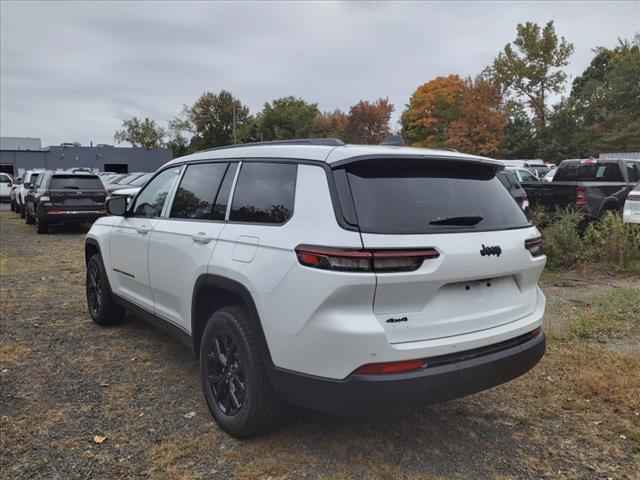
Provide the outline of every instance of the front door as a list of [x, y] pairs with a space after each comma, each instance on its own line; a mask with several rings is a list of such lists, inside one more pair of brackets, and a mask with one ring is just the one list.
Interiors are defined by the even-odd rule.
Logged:
[[148, 264], [148, 249], [150, 233], [159, 221], [167, 198], [175, 184], [180, 172], [180, 167], [171, 167], [157, 174], [138, 195], [126, 216], [122, 217], [113, 225], [110, 243], [111, 267], [112, 265], [111, 285], [113, 292], [150, 312], [154, 311], [153, 299], [149, 285]]

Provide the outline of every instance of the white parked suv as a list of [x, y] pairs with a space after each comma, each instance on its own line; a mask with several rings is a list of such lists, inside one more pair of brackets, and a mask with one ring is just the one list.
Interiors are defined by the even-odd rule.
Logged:
[[91, 317], [98, 325], [117, 323], [127, 308], [173, 333], [199, 356], [202, 386], [210, 411], [223, 429], [238, 437], [252, 436], [271, 426], [282, 402], [336, 414], [359, 415], [399, 412], [481, 391], [524, 374], [538, 362], [546, 348], [541, 326], [546, 301], [537, 283], [546, 261], [539, 233], [495, 175], [504, 165], [493, 160], [453, 152], [402, 147], [346, 145], [335, 139], [313, 139], [212, 149], [173, 160], [161, 168], [128, 205], [124, 196], [108, 200], [110, 216], [97, 219], [86, 237], [87, 299]]
[[34, 169], [32, 170], [28, 170], [23, 173], [20, 183], [16, 189], [15, 194], [16, 207], [15, 211], [20, 214], [21, 218], [25, 218], [26, 210], [24, 207], [27, 194], [35, 183], [40, 173], [45, 170], [41, 169]]
[[623, 215], [623, 219], [624, 223], [633, 223], [640, 224], [640, 183], [638, 183], [632, 191], [628, 195], [624, 204]]

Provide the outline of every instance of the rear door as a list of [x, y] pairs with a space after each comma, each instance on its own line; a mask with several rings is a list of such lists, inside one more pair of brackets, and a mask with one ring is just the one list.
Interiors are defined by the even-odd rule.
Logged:
[[209, 261], [224, 227], [227, 203], [238, 163], [218, 162], [192, 164], [186, 166], [173, 200], [165, 215], [157, 221], [150, 235], [149, 252], [149, 278], [153, 295], [156, 314], [190, 332], [191, 326], [191, 302], [196, 279], [207, 272]]
[[347, 166], [348, 178], [360, 228], [364, 249], [403, 251], [415, 249], [435, 249], [440, 256], [425, 259], [420, 267], [412, 271], [377, 272], [374, 311], [392, 344], [447, 337], [494, 327], [519, 319], [533, 312], [537, 303], [536, 284], [545, 261], [533, 261], [523, 242], [537, 235], [522, 211], [496, 177], [493, 167], [445, 160], [378, 159]]

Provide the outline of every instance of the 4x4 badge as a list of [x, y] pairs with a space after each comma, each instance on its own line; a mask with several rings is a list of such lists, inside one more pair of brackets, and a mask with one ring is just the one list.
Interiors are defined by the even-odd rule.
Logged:
[[500, 246], [490, 246], [488, 247], [483, 244], [480, 253], [482, 256], [486, 256], [495, 255], [499, 257], [501, 255], [502, 251]]

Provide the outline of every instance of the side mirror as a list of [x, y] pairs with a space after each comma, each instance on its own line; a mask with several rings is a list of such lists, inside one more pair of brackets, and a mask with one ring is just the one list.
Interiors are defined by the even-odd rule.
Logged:
[[124, 216], [126, 212], [127, 208], [127, 201], [126, 197], [122, 197], [114, 197], [107, 200], [106, 208], [107, 206], [107, 212], [111, 215], [120, 216]]
[[31, 189], [33, 188], [33, 185], [30, 183], [27, 182], [23, 184], [25, 188], [30, 190]]

